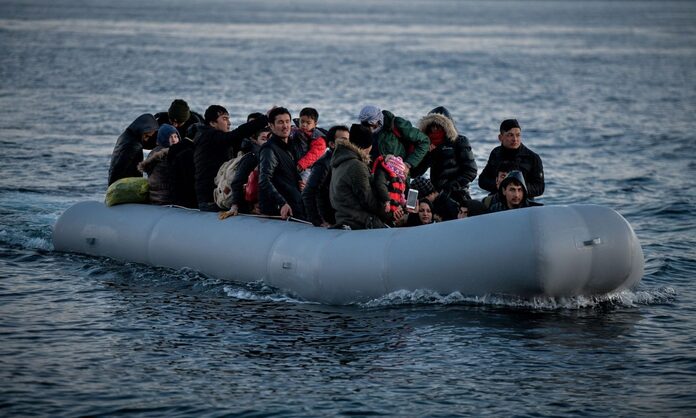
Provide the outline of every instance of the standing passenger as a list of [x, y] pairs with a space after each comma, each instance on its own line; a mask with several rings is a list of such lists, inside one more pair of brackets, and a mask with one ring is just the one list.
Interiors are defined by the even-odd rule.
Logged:
[[369, 105], [360, 110], [359, 118], [362, 125], [370, 129], [373, 139], [371, 155], [371, 159], [375, 160], [380, 155], [394, 155], [402, 158], [407, 167], [406, 175], [409, 176], [409, 171], [420, 164], [422, 160], [428, 152], [429, 142], [427, 137], [407, 120], [397, 116], [386, 110], [382, 110], [375, 106]]
[[497, 168], [501, 161], [509, 161], [514, 162], [524, 176], [527, 182], [528, 192], [529, 198], [534, 198], [543, 194], [545, 186], [542, 160], [539, 156], [524, 145], [521, 140], [521, 129], [517, 120], [513, 119], [507, 119], [502, 122], [500, 126], [500, 133], [498, 137], [501, 145], [493, 149], [490, 154], [487, 164], [479, 177], [479, 186], [486, 191], [493, 193], [497, 192], [495, 181]]

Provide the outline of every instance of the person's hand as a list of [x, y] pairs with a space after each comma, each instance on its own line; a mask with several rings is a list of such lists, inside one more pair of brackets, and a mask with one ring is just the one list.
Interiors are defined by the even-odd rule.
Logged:
[[227, 211], [223, 212], [219, 212], [218, 216], [220, 220], [223, 220], [227, 218], [232, 216], [236, 216], [238, 213], [238, 206], [236, 205], [232, 205], [230, 209]]
[[280, 211], [280, 215], [282, 219], [287, 219], [293, 215], [292, 209], [288, 203], [286, 203], [281, 207]]
[[302, 191], [303, 191], [306, 185], [307, 184], [303, 181], [301, 179], [298, 183], [299, 190]]
[[393, 213], [394, 219], [395, 221], [403, 217], [404, 216], [404, 212], [402, 207], [399, 206]]
[[429, 146], [429, 151], [431, 151], [432, 152], [436, 147], [437, 146], [431, 143]]
[[390, 202], [385, 202], [384, 205], [384, 210], [387, 214], [390, 210]]

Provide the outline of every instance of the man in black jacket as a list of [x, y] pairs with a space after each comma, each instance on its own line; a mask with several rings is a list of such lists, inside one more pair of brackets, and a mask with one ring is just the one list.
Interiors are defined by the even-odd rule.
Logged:
[[269, 112], [268, 119], [272, 134], [271, 138], [261, 147], [259, 158], [259, 201], [260, 209], [263, 214], [275, 216], [279, 215], [284, 219], [290, 217], [305, 219], [305, 213], [299, 186], [301, 179], [297, 170], [297, 160], [289, 143], [292, 124], [291, 114], [286, 108], [276, 107]]
[[519, 123], [514, 119], [507, 119], [502, 122], [500, 126], [500, 133], [498, 137], [501, 145], [493, 149], [490, 155], [486, 166], [483, 171], [479, 176], [479, 184], [480, 188], [492, 193], [497, 193], [496, 181], [497, 169], [499, 164], [503, 161], [510, 161], [514, 163], [523, 174], [526, 180], [528, 197], [532, 198], [543, 195], [545, 186], [542, 161], [539, 156], [524, 145], [521, 141], [521, 129]]
[[153, 115], [149, 114], [142, 114], [132, 122], [124, 132], [119, 137], [114, 148], [111, 159], [108, 177], [108, 186], [120, 179], [130, 177], [142, 177], [142, 173], [137, 168], [138, 164], [143, 161], [143, 149], [152, 149], [154, 146], [150, 140], [156, 136], [158, 125]]
[[228, 111], [220, 105], [212, 105], [204, 112], [205, 125], [198, 131], [194, 140], [195, 147], [194, 152], [195, 181], [196, 195], [199, 209], [203, 211], [220, 211], [214, 200], [214, 191], [215, 187], [214, 180], [220, 167], [226, 160], [235, 155], [240, 149], [243, 139], [257, 132], [267, 125], [267, 120], [265, 116], [258, 118], [246, 123], [231, 131], [231, 124]]
[[329, 149], [320, 159], [316, 161], [312, 167], [311, 173], [302, 193], [302, 198], [308, 219], [307, 220], [311, 222], [316, 226], [322, 226], [327, 227], [335, 224], [335, 212], [331, 206], [330, 196], [331, 169], [330, 165], [334, 150], [337, 142], [349, 142], [349, 128], [342, 125], [338, 125], [330, 128], [326, 136], [326, 142]]
[[177, 128], [179, 135], [182, 140], [187, 137], [192, 138], [194, 136], [189, 134], [192, 126], [203, 123], [204, 119], [201, 115], [196, 112], [190, 110], [189, 106], [185, 100], [181, 99], [176, 99], [172, 101], [167, 112], [157, 112], [154, 116], [160, 126], [164, 124], [169, 124]]

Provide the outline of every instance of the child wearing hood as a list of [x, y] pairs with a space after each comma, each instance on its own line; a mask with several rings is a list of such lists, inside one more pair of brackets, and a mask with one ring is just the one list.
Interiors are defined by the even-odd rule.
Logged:
[[148, 177], [149, 193], [151, 204], [164, 205], [174, 204], [174, 193], [173, 174], [168, 162], [168, 154], [170, 146], [179, 143], [180, 139], [178, 131], [174, 126], [167, 124], [160, 125], [157, 135], [157, 146], [153, 149], [145, 160], [138, 165], [138, 170], [147, 173]]

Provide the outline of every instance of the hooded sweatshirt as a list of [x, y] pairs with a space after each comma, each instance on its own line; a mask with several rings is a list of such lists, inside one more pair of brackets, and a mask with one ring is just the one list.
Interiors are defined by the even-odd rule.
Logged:
[[131, 123], [119, 137], [116, 143], [112, 154], [109, 171], [108, 180], [109, 185], [120, 179], [130, 177], [142, 177], [142, 173], [138, 169], [138, 164], [143, 161], [143, 146], [142, 137], [145, 132], [157, 130], [159, 125], [152, 114], [142, 114]]

